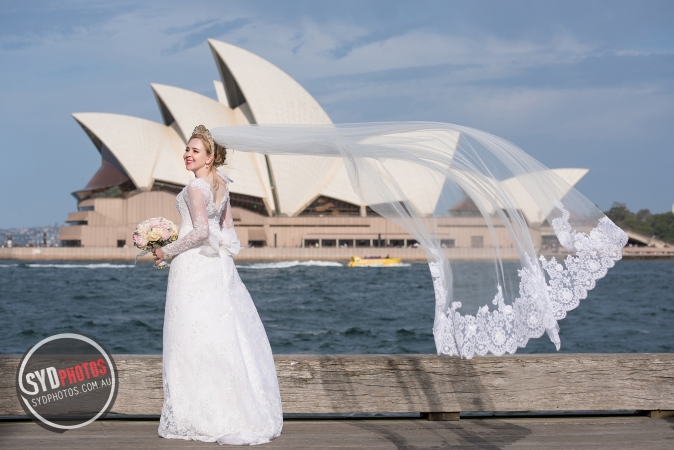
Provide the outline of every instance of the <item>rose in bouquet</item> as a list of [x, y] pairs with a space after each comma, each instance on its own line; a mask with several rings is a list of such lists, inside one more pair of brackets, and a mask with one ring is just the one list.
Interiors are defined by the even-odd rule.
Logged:
[[[174, 223], [169, 220], [162, 217], [151, 218], [142, 222], [138, 225], [133, 233], [133, 239], [134, 245], [143, 251], [137, 255], [136, 260], [154, 249], [162, 247], [167, 244], [176, 240], [178, 236], [178, 229]], [[163, 269], [167, 267], [167, 263], [162, 261], [157, 267], [157, 269]]]

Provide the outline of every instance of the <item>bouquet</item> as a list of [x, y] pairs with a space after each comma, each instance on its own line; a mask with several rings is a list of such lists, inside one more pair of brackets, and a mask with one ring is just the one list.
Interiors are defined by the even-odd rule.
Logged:
[[[167, 244], [176, 240], [178, 236], [178, 229], [174, 223], [169, 220], [162, 217], [151, 218], [142, 222], [138, 225], [133, 233], [133, 239], [134, 245], [143, 251], [137, 255], [136, 260], [156, 248], [159, 248]], [[164, 269], [168, 266], [166, 262], [162, 261], [157, 267], [157, 269]]]

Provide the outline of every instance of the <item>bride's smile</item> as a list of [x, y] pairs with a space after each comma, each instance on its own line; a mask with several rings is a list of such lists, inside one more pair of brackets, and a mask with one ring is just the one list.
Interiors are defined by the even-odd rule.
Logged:
[[206, 173], [201, 174], [196, 172], [205, 172], [209, 171], [208, 166], [211, 158], [207, 153], [204, 145], [201, 139], [197, 138], [191, 138], [187, 144], [183, 157], [185, 163], [186, 169], [194, 172], [197, 177], [206, 175]]

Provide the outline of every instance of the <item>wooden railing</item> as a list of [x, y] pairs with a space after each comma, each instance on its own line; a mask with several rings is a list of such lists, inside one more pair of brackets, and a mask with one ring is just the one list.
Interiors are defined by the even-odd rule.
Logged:
[[[674, 354], [546, 354], [496, 357], [477, 357], [471, 360], [423, 355], [277, 355], [275, 359], [285, 413], [375, 413], [412, 412], [431, 413], [429, 418], [456, 419], [459, 412], [486, 411], [596, 411], [621, 410], [674, 411]], [[111, 413], [137, 415], [159, 415], [163, 400], [161, 355], [114, 355], [119, 374], [120, 390]], [[15, 379], [19, 356], [0, 356], [0, 416], [24, 415], [16, 396]]]

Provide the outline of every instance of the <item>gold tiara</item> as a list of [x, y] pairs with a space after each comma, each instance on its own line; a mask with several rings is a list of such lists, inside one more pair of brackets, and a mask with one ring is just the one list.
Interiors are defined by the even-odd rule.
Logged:
[[199, 125], [195, 127], [191, 137], [189, 138], [191, 139], [195, 137], [205, 138], [209, 141], [211, 152], [214, 153], [215, 151], [215, 146], [213, 138], [210, 131], [203, 125]]

